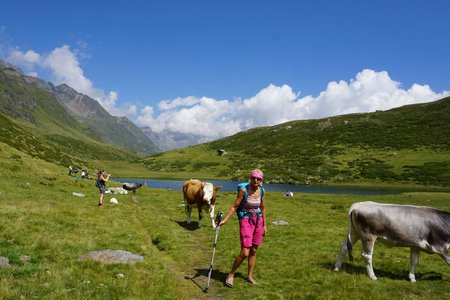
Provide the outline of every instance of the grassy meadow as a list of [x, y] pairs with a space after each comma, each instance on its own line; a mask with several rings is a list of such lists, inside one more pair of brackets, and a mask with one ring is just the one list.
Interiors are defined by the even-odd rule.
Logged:
[[[93, 180], [83, 180], [67, 175], [67, 169], [26, 155], [0, 143], [0, 256], [8, 257], [10, 266], [0, 268], [0, 299], [240, 299], [244, 298], [267, 299], [450, 299], [450, 267], [436, 255], [422, 254], [417, 270], [418, 283], [412, 284], [408, 281], [409, 248], [388, 248], [377, 242], [374, 257], [374, 266], [378, 281], [371, 281], [366, 275], [363, 261], [360, 255], [361, 243], [355, 245], [355, 261], [351, 263], [346, 260], [340, 273], [332, 271], [337, 253], [347, 231], [346, 209], [354, 202], [367, 200], [388, 203], [399, 203], [432, 206], [450, 211], [450, 192], [408, 193], [389, 196], [363, 196], [306, 194], [296, 193], [295, 197], [286, 198], [280, 193], [266, 193], [268, 233], [259, 252], [254, 276], [259, 284], [254, 287], [245, 282], [247, 266], [243, 264], [238, 272], [232, 290], [224, 285], [225, 278], [239, 249], [238, 225], [236, 216], [220, 229], [210, 289], [209, 293], [204, 293], [215, 232], [205, 218], [204, 228], [197, 229], [197, 215], [193, 214], [193, 224], [186, 227], [182, 195], [181, 191], [172, 191], [145, 187], [139, 190], [135, 198], [131, 195], [115, 195], [120, 204], [109, 204], [110, 195], [106, 195], [104, 209], [97, 207], [98, 193]], [[97, 262], [77, 260], [80, 256], [89, 252], [102, 249], [125, 250], [145, 257], [143, 262], [130, 265], [117, 264], [105, 265]], [[234, 193], [218, 192], [217, 209], [226, 212], [236, 197]], [[132, 174], [133, 165], [116, 165], [106, 162], [105, 167], [109, 172], [123, 175]], [[278, 226], [270, 223], [279, 220], [287, 221], [290, 225]], [[84, 193], [85, 197], [75, 197], [72, 192]], [[121, 186], [111, 181], [108, 186]]]

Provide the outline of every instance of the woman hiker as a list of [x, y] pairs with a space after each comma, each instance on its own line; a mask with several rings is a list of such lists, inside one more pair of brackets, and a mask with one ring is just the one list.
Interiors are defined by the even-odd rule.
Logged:
[[106, 189], [106, 182], [108, 181], [111, 174], [107, 174], [105, 171], [101, 170], [97, 173], [96, 185], [98, 188], [100, 192], [100, 199], [98, 205], [98, 207], [103, 207], [103, 200]]
[[250, 182], [239, 189], [237, 197], [233, 205], [229, 210], [224, 218], [219, 224], [223, 226], [236, 211], [239, 219], [241, 249], [239, 254], [235, 259], [230, 272], [226, 279], [226, 285], [231, 288], [233, 284], [235, 273], [243, 261], [248, 257], [248, 264], [247, 281], [251, 284], [257, 284], [252, 275], [256, 262], [256, 253], [258, 248], [262, 243], [262, 238], [266, 233], [266, 214], [264, 204], [264, 189], [262, 188], [263, 172], [256, 169], [251, 172], [250, 177]]

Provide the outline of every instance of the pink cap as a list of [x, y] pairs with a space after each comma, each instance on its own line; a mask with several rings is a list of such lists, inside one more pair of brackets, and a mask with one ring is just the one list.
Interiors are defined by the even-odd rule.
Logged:
[[263, 179], [263, 174], [262, 172], [254, 171], [251, 173], [251, 177], [253, 177]]

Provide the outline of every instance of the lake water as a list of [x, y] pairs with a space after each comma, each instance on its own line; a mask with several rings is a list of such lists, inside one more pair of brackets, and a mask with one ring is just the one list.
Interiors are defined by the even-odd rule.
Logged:
[[[307, 185], [274, 184], [263, 184], [264, 187], [267, 192], [278, 192], [283, 193], [287, 191], [303, 193], [339, 194], [362, 195], [379, 195], [398, 194], [407, 191], [413, 191], [413, 189], [399, 188], [388, 188], [366, 187], [340, 186], [318, 185], [311, 186]], [[119, 179], [114, 178], [115, 181], [133, 183], [145, 183], [152, 188], [156, 188], [181, 191], [184, 180], [140, 180], [119, 178]], [[222, 186], [221, 191], [230, 192], [236, 192], [238, 181], [226, 181], [220, 180], [216, 181], [212, 180], [213, 181], [207, 181], [212, 183], [216, 186]]]

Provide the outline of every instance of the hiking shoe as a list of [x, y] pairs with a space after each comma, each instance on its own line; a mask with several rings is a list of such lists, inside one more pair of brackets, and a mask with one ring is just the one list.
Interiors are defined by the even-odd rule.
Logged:
[[230, 276], [227, 276], [225, 283], [229, 288], [232, 288], [233, 286], [233, 280], [234, 278]]
[[103, 207], [103, 204], [102, 203], [98, 203], [98, 207]]
[[257, 282], [252, 278], [250, 277], [246, 279], [247, 282], [253, 285], [257, 285]]

